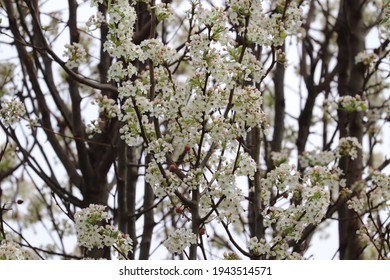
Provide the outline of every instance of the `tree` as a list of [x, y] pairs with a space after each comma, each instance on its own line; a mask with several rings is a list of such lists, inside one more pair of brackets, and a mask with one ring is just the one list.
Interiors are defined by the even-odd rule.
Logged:
[[[276, 1], [244, 0], [216, 1], [158, 1], [98, 0], [86, 1], [68, 0], [67, 5], [58, 10], [53, 1], [2, 1], [1, 41], [4, 61], [1, 65], [1, 109], [2, 147], [0, 157], [0, 258], [110, 258], [147, 259], [155, 257], [194, 259], [302, 259], [312, 241], [313, 234], [329, 221], [336, 220], [338, 224], [339, 247], [337, 256], [341, 259], [385, 259], [390, 257], [388, 150], [386, 130], [389, 126], [389, 1], [353, 0], [326, 1], [280, 0]], [[31, 227], [43, 228], [50, 241], [39, 244], [27, 236]], [[69, 247], [69, 238], [77, 236], [78, 248]]]

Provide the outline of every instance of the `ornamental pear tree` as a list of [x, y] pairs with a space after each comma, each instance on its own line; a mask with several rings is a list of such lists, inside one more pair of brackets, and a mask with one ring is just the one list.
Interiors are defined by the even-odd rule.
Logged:
[[337, 240], [339, 246], [327, 255], [337, 259], [390, 259], [389, 98], [390, 0], [223, 0], [219, 1], [131, 0], [70, 0], [66, 1], [4, 0], [0, 3], [0, 259], [299, 259], [316, 258], [314, 237], [334, 225], [331, 237]]

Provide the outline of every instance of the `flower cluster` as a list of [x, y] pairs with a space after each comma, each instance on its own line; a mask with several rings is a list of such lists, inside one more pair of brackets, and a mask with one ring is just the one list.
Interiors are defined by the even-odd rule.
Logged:
[[[183, 49], [177, 51], [156, 38], [146, 39], [136, 45], [133, 40], [136, 11], [129, 1], [119, 0], [108, 7], [109, 33], [103, 48], [115, 59], [109, 71], [109, 78], [118, 84], [121, 114], [117, 110], [115, 102], [103, 98], [99, 99], [101, 111], [105, 113], [114, 112], [110, 116], [118, 116], [123, 125], [120, 130], [121, 136], [129, 146], [143, 144], [147, 154], [151, 156], [145, 171], [145, 180], [153, 189], [156, 196], [160, 198], [167, 196], [180, 200], [173, 194], [180, 192], [186, 199], [189, 192], [199, 191], [198, 209], [201, 217], [208, 217], [206, 223], [215, 220], [230, 225], [240, 221], [245, 199], [242, 189], [237, 182], [237, 177], [245, 176], [252, 180], [257, 169], [256, 162], [239, 143], [254, 128], [267, 128], [267, 120], [262, 109], [262, 93], [257, 85], [263, 81], [266, 72], [254, 49], [238, 45], [231, 32], [236, 32], [250, 44], [258, 44], [266, 47], [282, 45], [286, 36], [300, 33], [302, 10], [291, 0], [285, 10], [276, 9], [274, 13], [264, 13], [261, 0], [229, 0], [227, 10], [216, 7], [205, 8], [200, 1], [193, 1], [189, 16], [190, 31]], [[305, 226], [310, 223], [318, 223], [324, 215], [324, 204], [329, 201], [329, 189], [334, 185], [325, 182], [325, 178], [314, 180], [314, 171], [305, 177], [306, 185], [302, 186], [300, 175], [294, 166], [287, 165], [287, 154], [284, 160], [262, 180], [262, 211], [268, 227], [274, 226], [287, 239], [299, 239]], [[187, 247], [197, 242], [196, 236], [189, 229], [181, 228], [172, 232], [164, 243], [170, 253], [180, 253]], [[276, 239], [271, 243], [262, 245], [254, 240], [249, 246], [252, 251], [270, 256], [296, 258], [289, 253], [286, 241]], [[280, 199], [282, 192], [295, 197], [302, 203], [287, 210], [273, 207], [273, 198]], [[150, 7], [160, 21], [170, 15], [169, 7], [164, 5]], [[174, 75], [175, 65], [188, 69], [189, 76]], [[146, 69], [135, 69], [134, 62], [147, 63]], [[287, 63], [283, 53], [278, 53], [278, 62]], [[95, 231], [103, 230], [98, 226], [94, 226]], [[211, 211], [217, 204], [219, 211]]]
[[343, 137], [345, 138], [340, 138], [338, 146], [336, 149], [336, 154], [338, 157], [345, 156], [351, 157], [352, 160], [356, 159], [358, 155], [358, 150], [361, 150], [362, 148], [361, 144], [358, 142], [357, 138], [353, 137]]
[[[230, 7], [229, 14], [229, 18], [233, 24], [239, 26], [238, 32], [243, 36], [246, 32], [246, 36], [250, 42], [262, 45], [270, 46], [271, 45], [278, 46], [283, 44], [283, 42], [287, 35], [295, 35], [301, 33], [302, 17], [302, 10], [297, 6], [295, 2], [290, 2], [288, 9], [285, 10], [279, 7], [285, 5], [278, 5], [278, 7], [269, 17], [264, 15], [262, 1], [258, 0], [254, 1], [242, 0], [231, 0], [227, 2]], [[249, 18], [249, 24], [245, 23]]]
[[89, 207], [81, 210], [75, 213], [75, 217], [76, 230], [79, 244], [91, 250], [94, 247], [102, 248], [105, 246], [110, 246], [113, 244], [112, 240], [107, 240], [111, 236], [106, 237], [100, 233], [102, 233], [110, 230], [101, 224], [104, 222], [107, 223], [109, 219], [108, 213], [105, 211], [105, 207], [101, 205], [90, 205]]
[[123, 62], [121, 61], [116, 61], [118, 62], [114, 62], [110, 67], [107, 74], [108, 74], [108, 81], [114, 80], [114, 81], [118, 82], [127, 77], [128, 73], [127, 69], [123, 67]]
[[198, 24], [206, 27], [209, 31], [209, 37], [216, 41], [225, 40], [226, 36], [225, 32], [227, 31], [226, 23], [227, 21], [227, 16], [225, 10], [220, 7], [216, 7], [210, 10], [204, 8], [200, 5], [198, 12]]
[[[262, 213], [264, 220], [264, 225], [268, 228], [272, 228], [278, 232], [280, 236], [287, 240], [299, 240], [306, 226], [310, 224], [319, 224], [323, 220], [330, 202], [332, 193], [338, 195], [338, 189], [345, 185], [345, 180], [341, 180], [341, 176], [342, 172], [337, 168], [330, 169], [324, 166], [307, 167], [304, 173], [300, 174], [295, 167], [284, 163], [267, 173], [267, 177], [262, 179], [262, 185], [261, 196], [263, 208]], [[282, 243], [278, 242], [280, 251], [278, 257], [287, 258], [288, 254]], [[256, 248], [262, 254], [266, 254], [266, 246], [260, 242]], [[279, 207], [288, 198], [292, 199], [295, 202], [287, 207]], [[289, 256], [289, 258], [295, 258], [298, 256]], [[278, 251], [272, 246], [274, 252]], [[338, 197], [332, 197], [334, 201]], [[274, 200], [279, 197], [279, 201]]]
[[1, 240], [0, 243], [0, 260], [36, 260], [39, 258], [29, 250], [22, 249], [19, 245], [18, 246], [15, 242], [6, 240]]
[[313, 167], [316, 166], [326, 166], [328, 165], [336, 159], [335, 155], [333, 151], [310, 151], [312, 152], [304, 151], [299, 157], [299, 161], [302, 168], [305, 168], [309, 166]]
[[[195, 145], [200, 141], [199, 132], [205, 124], [207, 128], [203, 144], [209, 144], [210, 138], [222, 144], [245, 136], [250, 129], [265, 124], [265, 116], [261, 109], [262, 98], [259, 90], [251, 86], [239, 87], [235, 88], [234, 94], [229, 92], [234, 86], [233, 73], [245, 73], [244, 80], [253, 79], [259, 82], [262, 76], [262, 66], [251, 52], [247, 49], [242, 59], [246, 62], [238, 63], [240, 55], [231, 51], [231, 57], [227, 57], [223, 47], [212, 47], [218, 38], [206, 36], [202, 33], [191, 36], [191, 43], [188, 48], [194, 75], [185, 83], [174, 79], [166, 68], [161, 66], [162, 63], [175, 61], [177, 55], [175, 51], [162, 44], [159, 40], [153, 39], [144, 40], [138, 47], [137, 51], [132, 51], [132, 59], [143, 61], [150, 58], [154, 66], [154, 77], [149, 77], [149, 70], [139, 74], [138, 79], [132, 82], [126, 80], [125, 76], [129, 77], [127, 69], [123, 69], [123, 65], [119, 65], [117, 78], [124, 80], [119, 88], [120, 97], [123, 101], [122, 109], [126, 112], [121, 120], [128, 124], [121, 129], [122, 138], [130, 145], [139, 144], [139, 136], [143, 130], [145, 136], [155, 137], [155, 127], [145, 115], [161, 119], [166, 118], [168, 125], [169, 135], [175, 135], [175, 139], [182, 139], [184, 143]], [[216, 33], [224, 32], [226, 28], [218, 24], [220, 17], [224, 12], [217, 8], [209, 10], [200, 8], [197, 14], [198, 24], [208, 26]], [[153, 100], [149, 99], [150, 79], [154, 80], [155, 95]], [[223, 115], [220, 113], [229, 106], [231, 113]], [[226, 49], [232, 50], [235, 48], [226, 41]], [[117, 47], [108, 52], [118, 57], [116, 53]], [[130, 57], [122, 52], [119, 56], [127, 59]], [[212, 85], [209, 81], [216, 81]], [[236, 78], [241, 82], [241, 77]], [[168, 136], [165, 141], [170, 141]], [[233, 123], [230, 119], [234, 119]]]
[[[235, 67], [238, 67], [240, 71], [238, 73], [237, 78], [241, 78], [241, 80], [246, 81], [252, 81], [256, 83], [260, 83], [264, 77], [265, 73], [263, 69], [263, 65], [261, 61], [259, 61], [253, 53], [251, 49], [246, 49], [241, 63], [236, 65]], [[230, 53], [232, 53], [231, 49], [229, 49]]]
[[275, 166], [278, 166], [284, 163], [287, 163], [289, 158], [289, 150], [285, 149], [279, 152], [274, 152], [276, 151], [271, 152], [271, 158]]
[[105, 206], [92, 204], [90, 206], [75, 213], [74, 220], [75, 218], [76, 231], [78, 239], [78, 243], [89, 250], [93, 248], [100, 248], [114, 246], [119, 250], [119, 258], [125, 257], [133, 250], [132, 246], [133, 242], [128, 236], [122, 233], [113, 226], [108, 224], [109, 216]]
[[365, 51], [357, 54], [355, 58], [355, 62], [356, 64], [361, 63], [364, 65], [367, 65], [372, 70], [378, 60], [378, 56], [374, 53], [368, 53]]
[[[118, 258], [119, 259], [126, 259], [127, 255], [131, 252], [133, 252], [133, 242], [131, 238], [130, 238], [128, 234], [119, 233], [115, 241], [115, 247], [114, 256], [115, 254]], [[115, 228], [114, 231], [117, 231]]]
[[173, 13], [170, 3], [157, 3], [156, 7], [155, 8], [156, 17], [158, 21], [168, 20], [172, 17]]
[[117, 58], [123, 58], [129, 61], [133, 60], [141, 49], [133, 43], [134, 25], [136, 21], [136, 12], [133, 6], [129, 5], [129, 1], [123, 0], [118, 1], [112, 2], [108, 10], [109, 21], [108, 24], [109, 28], [109, 32], [107, 36], [107, 39], [104, 44], [104, 50], [108, 52], [111, 55]]
[[[237, 187], [234, 175], [227, 173], [225, 169], [225, 171], [221, 171], [214, 174], [214, 178], [216, 178], [216, 183], [211, 186], [209, 191], [210, 197], [202, 197], [201, 204], [201, 213], [205, 214], [209, 212], [211, 206], [216, 204], [218, 201], [222, 200], [218, 205], [218, 216], [216, 217], [218, 221], [222, 221], [228, 224], [234, 224], [240, 220], [240, 215], [243, 211], [243, 207], [244, 195], [241, 188]], [[211, 202], [211, 197], [215, 201]]]
[[167, 239], [164, 241], [163, 245], [167, 248], [170, 253], [175, 254], [179, 254], [181, 253], [188, 247], [192, 244], [196, 244], [197, 240], [196, 234], [192, 233], [190, 229], [180, 228], [169, 234]]
[[[332, 197], [333, 201], [337, 199], [338, 191], [340, 187], [345, 187], [345, 179], [341, 179], [342, 177], [342, 171], [337, 167], [332, 167], [332, 168], [324, 166], [315, 166], [311, 167], [308, 167], [304, 173], [303, 182], [307, 187], [319, 187], [332, 193], [334, 197]], [[311, 189], [307, 189], [308, 192]]]
[[92, 104], [96, 104], [99, 108], [99, 112], [104, 114], [107, 118], [114, 118], [119, 116], [120, 115], [120, 111], [119, 107], [115, 104], [115, 100], [109, 98], [105, 95], [97, 94]]
[[66, 65], [70, 68], [75, 68], [79, 66], [87, 61], [87, 53], [82, 45], [78, 43], [75, 43], [71, 44], [66, 44], [65, 47], [66, 48], [63, 55], [65, 57], [68, 59], [66, 63]]
[[377, 238], [378, 232], [378, 228], [386, 229], [390, 227], [390, 222], [386, 218], [389, 213], [390, 202], [390, 177], [387, 175], [378, 171], [373, 171], [367, 181], [363, 181], [356, 183], [362, 185], [359, 189], [360, 195], [354, 197], [348, 201], [348, 208], [354, 210], [365, 222], [357, 232], [365, 246], [373, 252], [378, 251], [376, 252], [382, 251], [381, 254], [387, 251], [387, 256], [389, 256], [390, 248], [388, 244], [383, 240], [386, 240], [386, 230], [384, 230], [384, 238]]
[[390, 2], [388, 1], [387, 1], [383, 4], [382, 9], [383, 7], [383, 18], [381, 22], [380, 30], [382, 34], [381, 33], [382, 38], [387, 38], [389, 37], [390, 23]]
[[268, 173], [266, 178], [262, 178], [262, 185], [264, 186], [263, 191], [264, 192], [263, 197], [265, 205], [269, 205], [269, 201], [267, 201], [270, 197], [270, 191], [276, 191], [283, 192], [288, 190], [292, 192], [296, 189], [297, 186], [300, 186], [299, 177], [299, 172], [297, 171], [295, 166], [290, 165], [286, 163], [284, 163], [278, 166], [273, 170]]
[[0, 111], [0, 117], [2, 120], [5, 126], [9, 126], [12, 125], [20, 120], [26, 112], [25, 108], [23, 103], [17, 100], [14, 99], [9, 101], [5, 100], [0, 103], [1, 104]]
[[174, 50], [163, 44], [160, 40], [154, 39], [147, 39], [143, 41], [142, 41], [140, 45], [141, 51], [142, 49], [142, 55], [138, 53], [138, 58], [143, 61], [147, 60], [145, 59], [149, 59], [154, 62], [153, 63], [155, 66], [166, 63], [170, 63], [176, 60], [178, 56], [175, 50]]
[[0, 145], [1, 156], [0, 167], [0, 173], [3, 172], [4, 172], [16, 166], [17, 162], [16, 146], [15, 145], [11, 145], [3, 146], [5, 145]]
[[364, 191], [365, 194], [355, 197], [348, 201], [348, 208], [353, 209], [358, 213], [363, 215], [366, 210], [368, 204], [372, 208], [381, 208], [385, 209], [390, 206], [389, 202], [390, 200], [390, 177], [378, 171], [374, 171], [371, 175], [371, 177], [368, 183], [362, 181], [363, 188], [359, 188], [359, 191]]
[[153, 154], [154, 157], [157, 163], [165, 163], [166, 161], [166, 154], [169, 153], [173, 152], [174, 149], [173, 146], [162, 138], [161, 138], [149, 143], [147, 150], [147, 152]]
[[236, 174], [236, 175], [241, 176], [247, 176], [252, 180], [257, 168], [256, 163], [252, 157], [248, 154], [246, 153], [242, 153], [238, 162], [238, 168]]
[[[284, 16], [284, 23], [282, 29], [283, 29], [280, 38], [284, 38], [288, 35], [298, 35], [303, 32], [302, 29], [302, 23], [303, 25], [302, 17], [303, 13], [302, 9], [298, 6], [298, 1], [291, 1], [289, 5], [285, 11], [286, 12]], [[286, 0], [284, 4], [285, 6], [287, 1]]]
[[340, 109], [346, 110], [348, 112], [355, 112], [355, 111], [359, 112], [366, 111], [368, 108], [366, 102], [361, 99], [360, 95], [356, 95], [355, 97], [347, 95], [339, 98], [339, 103]]
[[91, 16], [86, 23], [86, 28], [87, 26], [88, 31], [93, 31], [99, 28], [100, 28], [101, 24], [105, 22], [106, 21], [104, 16], [101, 12], [97, 12], [96, 14]]
[[252, 251], [255, 255], [265, 255], [269, 257], [273, 254], [270, 244], [264, 239], [257, 240], [259, 239], [256, 237], [252, 237], [249, 241], [247, 245], [248, 249]]
[[91, 139], [95, 134], [99, 134], [102, 133], [98, 120], [92, 120], [91, 123], [88, 124], [86, 128], [86, 133], [88, 134], [88, 138]]
[[237, 89], [233, 99], [234, 104], [233, 109], [236, 114], [236, 127], [233, 131], [233, 133], [237, 133], [237, 137], [245, 136], [247, 131], [254, 127], [258, 127], [266, 124], [266, 118], [264, 113], [261, 109], [262, 100], [261, 93], [254, 87], [245, 87], [241, 89]]
[[273, 259], [284, 259], [297, 260], [304, 259], [302, 256], [294, 252], [291, 252], [287, 243], [285, 239], [282, 239], [279, 235], [269, 242], [262, 238], [262, 239], [258, 240], [257, 237], [252, 237], [249, 241], [247, 245], [248, 249], [257, 256], [262, 256], [268, 259], [272, 258]]
[[161, 173], [161, 172], [156, 161], [152, 160], [148, 165], [145, 176], [145, 181], [153, 188], [155, 195], [159, 198], [161, 198], [168, 194], [170, 194], [174, 192], [174, 187], [177, 185], [173, 182], [177, 182], [176, 177], [172, 175], [173, 176], [169, 176], [173, 179], [169, 184], [168, 182]]
[[[301, 209], [304, 213], [303, 221], [307, 223], [304, 224], [319, 224], [322, 220], [326, 213], [330, 200], [330, 194], [327, 188], [319, 185], [315, 185], [305, 189], [302, 193], [302, 199], [303, 203]], [[337, 180], [332, 183], [337, 184]]]

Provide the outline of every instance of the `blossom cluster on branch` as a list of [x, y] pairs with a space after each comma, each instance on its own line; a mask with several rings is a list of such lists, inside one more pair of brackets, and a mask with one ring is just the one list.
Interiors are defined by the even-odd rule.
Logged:
[[126, 234], [121, 233], [116, 227], [109, 224], [109, 216], [104, 206], [92, 204], [89, 207], [81, 209], [80, 211], [76, 212], [74, 217], [77, 236], [79, 244], [89, 250], [95, 248], [114, 247], [115, 249], [114, 253], [116, 253], [119, 259], [127, 259], [128, 253], [133, 251], [132, 242], [131, 238]]
[[[273, 143], [268, 143], [267, 132], [273, 117], [266, 114], [266, 107], [276, 100], [276, 87], [268, 91], [266, 83], [270, 80], [276, 65], [286, 69], [289, 62], [285, 52], [286, 39], [290, 36], [301, 39], [312, 36], [303, 31], [304, 1], [227, 0], [224, 8], [205, 4], [206, 1], [192, 0], [180, 23], [185, 27], [178, 30], [174, 41], [159, 37], [159, 24], [177, 16], [168, 1], [91, 0], [91, 7], [98, 11], [86, 21], [84, 31], [91, 34], [102, 27], [107, 28], [101, 49], [109, 58], [103, 84], [95, 83], [79, 74], [90, 59], [89, 50], [80, 41], [65, 45], [64, 56], [67, 62], [59, 64], [81, 83], [96, 85], [91, 107], [97, 108], [98, 118], [77, 130], [64, 102], [62, 108], [65, 118], [48, 115], [57, 121], [60, 130], [62, 123], [70, 123], [69, 133], [77, 134], [76, 150], [81, 153], [85, 151], [81, 143], [85, 134], [89, 137], [88, 146], [93, 149], [101, 144], [92, 138], [109, 128], [118, 127], [119, 139], [130, 147], [141, 150], [137, 166], [142, 166], [144, 183], [153, 190], [154, 198], [161, 201], [147, 209], [142, 207], [136, 211], [142, 214], [167, 205], [172, 209], [173, 229], [165, 230], [166, 240], [161, 242], [170, 254], [196, 257], [196, 250], [201, 247], [205, 256], [205, 233], [222, 229], [237, 250], [247, 257], [255, 259], [303, 259], [302, 252], [295, 252], [310, 234], [309, 230], [314, 229], [336, 212], [335, 207], [343, 203], [361, 219], [363, 225], [357, 233], [365, 245], [378, 250], [390, 251], [384, 244], [389, 232], [377, 231], [389, 225], [387, 216], [390, 198], [389, 177], [378, 171], [369, 170], [368, 175], [347, 186], [347, 175], [341, 165], [359, 161], [365, 156], [361, 139], [349, 135], [333, 141], [341, 127], [337, 127], [328, 147], [323, 143], [323, 150], [300, 151], [295, 159], [297, 164], [291, 163], [293, 149], [282, 147], [271, 151]], [[367, 83], [367, 91], [339, 96], [321, 84], [313, 85], [313, 89], [329, 90], [323, 100], [323, 126], [346, 115], [361, 114], [370, 136], [379, 134], [377, 120], [389, 120], [388, 101], [378, 95], [387, 86], [375, 72], [383, 56], [378, 52], [359, 52], [354, 58], [354, 66], [362, 67]], [[78, 244], [86, 251], [110, 247], [117, 258], [126, 259], [136, 248], [136, 240], [118, 230], [107, 206], [91, 204], [73, 214]], [[13, 125], [23, 119], [29, 121], [32, 129], [43, 120], [27, 119], [38, 106], [33, 102], [27, 106], [17, 99], [4, 100], [0, 104], [0, 122], [11, 131]], [[9, 240], [0, 240], [0, 259], [26, 259], [34, 257]], [[66, 161], [66, 167], [75, 179], [82, 172], [94, 174], [85, 164], [101, 157], [92, 155], [87, 159]], [[140, 30], [137, 7], [141, 3], [148, 7], [144, 10], [150, 17], [149, 35], [139, 40]], [[242, 231], [246, 234], [250, 218], [256, 224], [246, 239], [235, 242], [235, 234]], [[16, 164], [3, 149], [1, 172]], [[117, 158], [112, 161], [115, 176], [114, 184], [120, 180]], [[72, 110], [82, 102], [71, 92]], [[237, 259], [236, 252], [225, 252], [225, 259]], [[115, 152], [120, 153], [116, 142], [106, 141]], [[65, 141], [63, 146], [70, 150], [74, 147]], [[267, 102], [267, 90], [273, 100]], [[44, 171], [36, 167], [36, 172], [41, 175]], [[80, 183], [80, 192], [84, 191], [84, 183]], [[303, 81], [308, 82], [309, 78], [306, 72]], [[309, 54], [301, 60], [314, 58]], [[328, 86], [337, 79], [332, 76]], [[59, 103], [59, 97], [53, 96], [53, 100]], [[60, 133], [66, 139], [68, 131]], [[54, 184], [48, 176], [45, 182]], [[60, 194], [67, 198], [67, 190]], [[126, 155], [125, 168], [129, 168]], [[328, 81], [321, 76], [321, 83]], [[60, 150], [62, 143], [55, 149]]]
[[[128, 1], [117, 1], [109, 6], [108, 15], [109, 34], [105, 43], [105, 49], [115, 60], [109, 71], [109, 78], [118, 83], [120, 103], [120, 115], [114, 102], [99, 102], [100, 111], [111, 116], [118, 116], [123, 124], [120, 130], [121, 136], [129, 146], [146, 145], [146, 152], [153, 156], [146, 169], [145, 180], [153, 189], [157, 197], [173, 196], [182, 193], [180, 197], [182, 205], [193, 199], [188, 194], [194, 191], [201, 193], [199, 200], [193, 202], [199, 205], [200, 217], [207, 217], [206, 222], [216, 219], [228, 225], [239, 221], [245, 199], [243, 191], [237, 184], [236, 178], [242, 176], [252, 179], [257, 169], [255, 160], [246, 152], [240, 142], [254, 128], [267, 129], [267, 120], [262, 108], [262, 94], [257, 86], [265, 77], [264, 66], [250, 48], [237, 45], [227, 24], [229, 20], [236, 32], [250, 43], [271, 46], [280, 46], [287, 35], [296, 35], [300, 30], [302, 11], [294, 4], [268, 17], [263, 12], [261, 1], [229, 1], [228, 11], [218, 7], [212, 8], [205, 8], [200, 1], [193, 1], [188, 12], [191, 30], [184, 50], [176, 50], [155, 39], [145, 39], [138, 45], [133, 42], [134, 26], [136, 19], [136, 12]], [[168, 240], [182, 238], [182, 242], [176, 242], [177, 248], [167, 241], [165, 244], [171, 252], [180, 253], [186, 246], [195, 242], [188, 234], [178, 234]], [[188, 76], [184, 79], [174, 73], [174, 66], [179, 64], [185, 65]], [[158, 18], [169, 13], [166, 5], [151, 7]], [[145, 63], [146, 67], [137, 69], [135, 63]], [[89, 25], [95, 25], [96, 19], [103, 20], [98, 14]], [[307, 205], [317, 205], [311, 197]], [[106, 104], [113, 104], [111, 114]], [[218, 203], [218, 210], [213, 210]], [[246, 20], [250, 24], [242, 24]], [[323, 195], [319, 191], [317, 196]]]
[[7, 240], [3, 239], [5, 240], [0, 240], [0, 260], [36, 260], [39, 258], [34, 253], [27, 249], [22, 248], [15, 242]]
[[[144, 145], [147, 153], [152, 156], [146, 170], [145, 179], [159, 198], [179, 196], [180, 203], [190, 208], [191, 203], [198, 204], [200, 217], [206, 217], [205, 224], [215, 219], [227, 225], [239, 223], [245, 199], [244, 190], [237, 185], [237, 177], [243, 176], [252, 180], [257, 168], [255, 161], [245, 150], [241, 142], [253, 128], [267, 129], [267, 119], [262, 109], [263, 96], [257, 85], [265, 78], [266, 72], [263, 65], [250, 48], [238, 44], [231, 35], [231, 28], [248, 43], [272, 47], [281, 46], [287, 35], [298, 35], [301, 31], [302, 10], [293, 1], [290, 6], [282, 2], [270, 17], [264, 13], [262, 1], [228, 1], [228, 9], [202, 7], [201, 1], [193, 1], [189, 12], [191, 32], [184, 50], [175, 50], [157, 39], [146, 39], [137, 45], [133, 41], [136, 10], [125, 0], [111, 3], [108, 12], [109, 33], [104, 48], [115, 60], [109, 70], [109, 78], [118, 84], [120, 104], [101, 96], [97, 98], [100, 111], [109, 117], [117, 117], [124, 123], [120, 130], [121, 136], [129, 146]], [[248, 248], [255, 254], [281, 258], [299, 258], [296, 254], [291, 254], [288, 249], [287, 240], [299, 241], [308, 225], [321, 223], [325, 218], [329, 204], [336, 201], [339, 188], [345, 187], [345, 180], [341, 179], [342, 173], [335, 165], [337, 159], [344, 156], [356, 158], [361, 145], [354, 137], [341, 138], [335, 152], [305, 153], [300, 156], [301, 167], [306, 169], [303, 175], [288, 162], [288, 155], [273, 153], [276, 168], [268, 173], [261, 181], [261, 202], [265, 228], [276, 230], [279, 234], [272, 244], [262, 240], [251, 239]], [[164, 244], [171, 253], [179, 253], [192, 244], [196, 243], [198, 237], [189, 230], [183, 228], [172, 233]], [[367, 105], [359, 97], [346, 96], [339, 99], [339, 107], [349, 112], [367, 110]], [[157, 17], [167, 17], [171, 12], [167, 5], [152, 7]], [[175, 74], [174, 65], [185, 64], [188, 76], [184, 78]], [[89, 25], [100, 24], [104, 19], [98, 13]], [[289, 199], [295, 202], [286, 208], [277, 205]], [[201, 194], [197, 201], [193, 201], [190, 195], [194, 190]], [[367, 59], [360, 55], [355, 61], [366, 63]], [[137, 68], [136, 63], [143, 63], [145, 67]], [[279, 48], [274, 56], [281, 57]], [[232, 23], [230, 29], [226, 22]]]
[[18, 100], [14, 99], [10, 100], [5, 100], [1, 103], [0, 112], [0, 117], [5, 126], [9, 126], [12, 125], [21, 120], [21, 118], [25, 115], [26, 111], [24, 104]]

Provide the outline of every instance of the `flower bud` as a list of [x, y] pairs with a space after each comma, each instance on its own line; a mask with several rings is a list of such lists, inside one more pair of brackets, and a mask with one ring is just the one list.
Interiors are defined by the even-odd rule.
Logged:
[[174, 172], [176, 172], [177, 168], [177, 165], [175, 163], [171, 163], [173, 164], [170, 164], [169, 169], [169, 171]]

